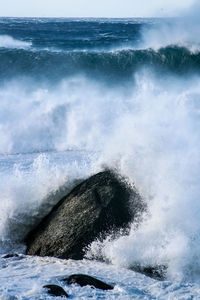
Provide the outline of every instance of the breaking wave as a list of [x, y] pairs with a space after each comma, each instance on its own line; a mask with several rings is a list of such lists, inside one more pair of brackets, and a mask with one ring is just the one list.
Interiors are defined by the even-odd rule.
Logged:
[[0, 48], [4, 48], [17, 49], [26, 49], [30, 47], [31, 45], [31, 43], [29, 42], [27, 42], [15, 39], [13, 37], [6, 35], [0, 35]]
[[[1, 153], [18, 153], [43, 152], [50, 149], [54, 151], [81, 150], [85, 153], [95, 153], [95, 160], [93, 155], [82, 162], [81, 173], [79, 173], [80, 159], [72, 160], [61, 158], [57, 179], [53, 176], [55, 164], [47, 165], [45, 156], [39, 158], [40, 165], [38, 170], [38, 159], [33, 164], [28, 177], [18, 161], [18, 167], [13, 167], [12, 175], [1, 183], [2, 196], [7, 205], [2, 200], [1, 219], [1, 235], [7, 240], [13, 236], [13, 227], [18, 229], [21, 239], [24, 231], [19, 227], [27, 229], [27, 220], [38, 220], [45, 212], [40, 213], [40, 207], [46, 207], [47, 194], [63, 185], [67, 177], [71, 180], [76, 178], [85, 177], [106, 166], [114, 168], [134, 182], [143, 198], [147, 201], [149, 209], [148, 216], [136, 232], [134, 225], [129, 236], [122, 237], [115, 241], [106, 240], [103, 244], [94, 243], [91, 248], [92, 255], [97, 256], [101, 255], [113, 263], [130, 268], [133, 264], [158, 265], [168, 264], [169, 275], [173, 277], [198, 273], [200, 269], [198, 262], [200, 241], [199, 236], [200, 227], [199, 218], [200, 207], [199, 196], [200, 165], [199, 156], [200, 127], [199, 114], [200, 80], [199, 76], [183, 79], [170, 77], [160, 80], [151, 72], [137, 74], [127, 90], [95, 83], [83, 77], [70, 79], [50, 89], [33, 88], [25, 87], [20, 82], [16, 82], [1, 89], [1, 105], [0, 109], [1, 121]], [[31, 197], [30, 190], [30, 185], [33, 192]], [[24, 206], [24, 214], [20, 213]], [[73, 168], [75, 173], [70, 173]]]
[[171, 73], [179, 75], [184, 75], [194, 73], [199, 73], [200, 69], [200, 52], [193, 53], [186, 48], [173, 46], [155, 50], [151, 49], [139, 50], [119, 50], [107, 52], [86, 52], [82, 51], [76, 52], [62, 52], [40, 51], [33, 51], [18, 49], [0, 49], [0, 77], [3, 81], [18, 77], [22, 78], [26, 77], [34, 79], [37, 81], [41, 80], [51, 82], [54, 80], [58, 82], [66, 77], [71, 77], [78, 74], [87, 76], [94, 79], [101, 79], [105, 82], [109, 79], [114, 82], [123, 81], [132, 79], [135, 73], [139, 70], [147, 68], [156, 71], [160, 73], [165, 72]]

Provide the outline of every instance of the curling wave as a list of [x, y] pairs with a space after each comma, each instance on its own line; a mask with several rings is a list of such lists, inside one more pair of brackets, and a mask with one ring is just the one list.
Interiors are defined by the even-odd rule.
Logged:
[[0, 78], [3, 80], [10, 78], [27, 76], [35, 79], [52, 80], [57, 80], [77, 74], [83, 74], [93, 78], [101, 76], [103, 78], [117, 80], [124, 80], [129, 78], [140, 69], [148, 68], [160, 72], [164, 71], [173, 73], [178, 75], [194, 73], [200, 73], [200, 52], [193, 53], [186, 48], [174, 46], [158, 49], [157, 51], [152, 49], [136, 50], [126, 50], [107, 52], [86, 52], [82, 51], [72, 52], [31, 51], [22, 49], [0, 49]]

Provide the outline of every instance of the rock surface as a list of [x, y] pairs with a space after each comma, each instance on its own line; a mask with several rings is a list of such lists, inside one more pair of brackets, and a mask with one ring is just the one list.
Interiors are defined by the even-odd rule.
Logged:
[[15, 253], [10, 253], [12, 254], [6, 254], [2, 256], [2, 258], [7, 259], [7, 258], [20, 257], [20, 255]]
[[42, 287], [47, 290], [47, 293], [53, 296], [60, 296], [64, 297], [63, 296], [67, 298], [68, 297], [69, 297], [67, 293], [65, 292], [63, 288], [57, 285], [46, 285]]
[[136, 216], [140, 212], [144, 210], [144, 206], [137, 192], [129, 188], [122, 179], [119, 179], [115, 174], [108, 170], [97, 174], [84, 181], [76, 187], [55, 206], [52, 210], [33, 231], [29, 233], [26, 239], [27, 251], [27, 255], [52, 256], [62, 258], [82, 259], [84, 255], [84, 248], [101, 235], [103, 238], [109, 231], [126, 227]]
[[65, 279], [62, 280], [66, 282], [69, 284], [73, 284], [75, 283], [81, 285], [79, 286], [84, 286], [89, 285], [96, 288], [103, 290], [109, 290], [113, 289], [113, 286], [109, 285], [110, 284], [105, 283], [102, 281], [91, 276], [83, 274], [74, 274]]
[[161, 281], [166, 280], [167, 268], [168, 267], [164, 265], [152, 266], [146, 266], [146, 267], [138, 265], [134, 265], [136, 266], [131, 267], [132, 270], [136, 272], [141, 273], [145, 275], [154, 279], [159, 280]]

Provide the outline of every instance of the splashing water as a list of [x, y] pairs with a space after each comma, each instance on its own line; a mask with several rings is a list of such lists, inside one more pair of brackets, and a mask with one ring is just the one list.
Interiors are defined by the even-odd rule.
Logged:
[[[199, 187], [200, 175], [200, 103], [200, 76], [199, 41], [194, 39], [195, 32], [192, 28], [199, 28], [197, 20], [192, 21], [188, 13], [187, 20], [191, 24], [191, 32], [185, 30], [184, 24], [179, 21], [161, 26], [156, 21], [153, 26], [145, 20], [135, 21], [86, 21], [44, 20], [40, 22], [29, 20], [25, 31], [23, 20], [17, 20], [18, 33], [13, 32], [13, 20], [8, 20], [3, 31], [7, 32], [7, 37], [0, 32], [0, 114], [0, 252], [17, 251], [24, 251], [23, 238], [50, 210], [55, 203], [76, 184], [77, 180], [81, 180], [107, 167], [113, 168], [135, 185], [148, 206], [148, 210], [140, 224], [132, 224], [130, 234], [116, 238], [108, 237], [102, 242], [97, 241], [93, 242], [87, 254], [88, 257], [102, 258], [120, 267], [130, 268], [135, 265], [148, 266], [167, 266], [168, 279], [190, 281], [199, 279], [200, 215]], [[159, 285], [151, 299], [161, 295], [165, 299], [166, 289], [171, 290], [167, 282]], [[143, 44], [141, 48], [126, 47], [136, 42]], [[32, 258], [27, 259], [28, 264], [32, 264]], [[126, 299], [131, 299], [132, 290]], [[83, 25], [89, 29], [83, 32]], [[53, 263], [49, 261], [49, 271]], [[48, 48], [43, 42], [48, 41]], [[115, 290], [110, 297], [115, 297]], [[12, 294], [5, 291], [3, 295]], [[38, 295], [34, 289], [33, 295]], [[26, 261], [21, 268], [25, 268]], [[53, 51], [47, 49], [60, 49]]]

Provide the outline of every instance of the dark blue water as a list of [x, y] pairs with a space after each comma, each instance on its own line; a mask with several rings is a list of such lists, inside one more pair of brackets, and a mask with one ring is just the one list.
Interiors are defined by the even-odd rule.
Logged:
[[72, 51], [77, 50], [108, 50], [118, 46], [129, 46], [132, 44], [136, 44], [139, 42], [141, 29], [145, 24], [148, 25], [151, 21], [128, 20], [112, 19], [114, 20], [102, 19], [93, 20], [79, 19], [1, 19], [0, 34], [9, 35], [15, 38], [30, 42], [32, 42], [33, 46], [42, 49], [48, 47], [51, 49]]

